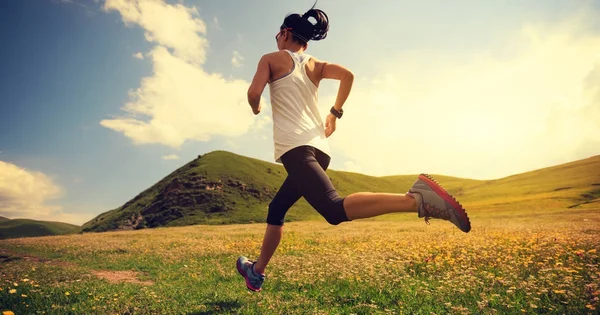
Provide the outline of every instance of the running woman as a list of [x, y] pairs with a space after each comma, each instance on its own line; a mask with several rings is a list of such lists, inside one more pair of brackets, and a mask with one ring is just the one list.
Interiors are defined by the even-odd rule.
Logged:
[[[241, 255], [236, 262], [237, 271], [245, 278], [247, 288], [254, 291], [260, 291], [265, 279], [265, 270], [281, 240], [285, 215], [292, 205], [302, 197], [332, 225], [337, 225], [343, 222], [397, 212], [415, 212], [429, 224], [428, 218], [437, 218], [450, 221], [464, 232], [469, 232], [471, 228], [469, 219], [463, 207], [427, 174], [420, 174], [407, 194], [360, 192], [341, 197], [335, 189], [326, 173], [330, 160], [330, 149], [327, 138], [336, 130], [336, 122], [343, 117], [343, 106], [351, 90], [354, 76], [351, 71], [340, 65], [323, 61], [305, 53], [309, 41], [325, 40], [329, 27], [328, 15], [313, 7], [302, 15], [294, 14], [287, 15], [275, 37], [278, 51], [266, 54], [259, 61], [256, 73], [248, 91], [248, 101], [255, 115], [261, 112], [260, 100], [265, 86], [269, 84], [273, 118], [273, 130], [275, 161], [283, 164], [288, 176], [269, 205], [267, 219], [267, 226], [260, 254], [255, 262]], [[318, 108], [318, 86], [323, 79], [331, 79], [340, 81], [337, 98], [324, 123]]]

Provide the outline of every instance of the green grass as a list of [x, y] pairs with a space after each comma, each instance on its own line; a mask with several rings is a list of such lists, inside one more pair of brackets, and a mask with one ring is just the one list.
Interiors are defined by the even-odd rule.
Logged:
[[[555, 212], [550, 216], [524, 215], [515, 220], [498, 213], [484, 212], [472, 220], [473, 230], [466, 235], [447, 222], [433, 220], [429, 226], [412, 214], [377, 222], [362, 220], [331, 226], [319, 221], [287, 223], [281, 243], [267, 270], [267, 276], [262, 293], [249, 292], [234, 265], [239, 254], [255, 259], [259, 252], [265, 224], [253, 224], [218, 226], [203, 225], [6, 240], [0, 243], [0, 306], [17, 314], [201, 314], [224, 313], [263, 314], [281, 313], [300, 314], [469, 314], [518, 313], [582, 314], [597, 312], [600, 280], [600, 208]], [[140, 281], [152, 281], [147, 284], [125, 282], [113, 283], [96, 275], [98, 271], [108, 272], [135, 271]]]
[[12, 219], [2, 218], [0, 221], [0, 239], [3, 239], [19, 237], [31, 237], [35, 236], [58, 235], [76, 233], [80, 231], [80, 227], [75, 225], [60, 222], [40, 221], [25, 219]]

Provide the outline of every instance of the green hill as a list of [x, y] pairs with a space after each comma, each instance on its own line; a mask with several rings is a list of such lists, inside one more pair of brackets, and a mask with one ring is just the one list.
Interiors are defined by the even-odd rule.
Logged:
[[535, 212], [544, 213], [544, 211], [569, 209], [592, 206], [600, 209], [600, 155], [586, 159], [515, 175], [496, 180], [486, 181], [464, 185], [462, 191], [458, 195], [463, 203], [474, 209], [491, 210], [499, 211], [512, 209], [521, 212]]
[[[215, 151], [199, 157], [178, 169], [119, 208], [101, 214], [82, 226], [83, 232], [133, 229], [200, 224], [218, 224], [264, 222], [269, 202], [287, 175], [281, 164], [275, 164], [222, 151]], [[433, 174], [438, 181], [464, 204], [471, 217], [483, 212], [502, 214], [506, 213], [541, 214], [583, 207], [598, 207], [600, 194], [600, 155], [587, 159], [494, 180], [472, 180]], [[362, 191], [387, 192], [407, 192], [417, 175], [374, 177], [356, 173], [328, 170], [328, 174], [341, 195]], [[287, 221], [322, 219], [302, 198], [289, 212], [286, 217]]]
[[[255, 159], [249, 158], [223, 151], [216, 151], [201, 156], [178, 169], [119, 208], [101, 214], [82, 226], [82, 231], [103, 231], [119, 229], [135, 229], [149, 227], [186, 225], [195, 224], [218, 224], [260, 222], [264, 221], [268, 203], [274, 195], [286, 176], [283, 166]], [[293, 212], [288, 215], [289, 220], [301, 220], [318, 217], [305, 201], [300, 201]]]
[[80, 227], [75, 225], [59, 222], [43, 221], [39, 221], [27, 219], [8, 219], [0, 216], [0, 239], [42, 236], [57, 235], [70, 234], [80, 232]]

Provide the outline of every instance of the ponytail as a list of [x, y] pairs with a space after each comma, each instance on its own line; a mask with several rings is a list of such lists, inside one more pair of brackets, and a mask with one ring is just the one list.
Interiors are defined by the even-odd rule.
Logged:
[[315, 18], [316, 22], [313, 26], [313, 33], [309, 40], [314, 40], [316, 41], [321, 40], [326, 38], [329, 30], [329, 23], [328, 16], [321, 10], [312, 8], [301, 16], [310, 23], [309, 18]]
[[[312, 8], [305, 12], [302, 16], [298, 14], [291, 14], [286, 17], [280, 29], [288, 28], [291, 29], [290, 31], [293, 35], [294, 40], [302, 44], [305, 44], [312, 39], [316, 41], [325, 39], [329, 30], [329, 21], [326, 13], [319, 9], [315, 9], [316, 1]], [[313, 18], [316, 22], [314, 23], [308, 19]]]

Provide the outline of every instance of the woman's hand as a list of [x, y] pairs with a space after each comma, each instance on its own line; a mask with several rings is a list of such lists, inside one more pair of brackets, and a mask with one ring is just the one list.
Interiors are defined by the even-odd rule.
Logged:
[[253, 110], [254, 115], [258, 115], [261, 111], [262, 107], [262, 105], [260, 102], [257, 108], [252, 107], [252, 112]]
[[336, 119], [337, 119], [334, 115], [330, 113], [326, 118], [325, 134], [327, 138], [336, 130]]

